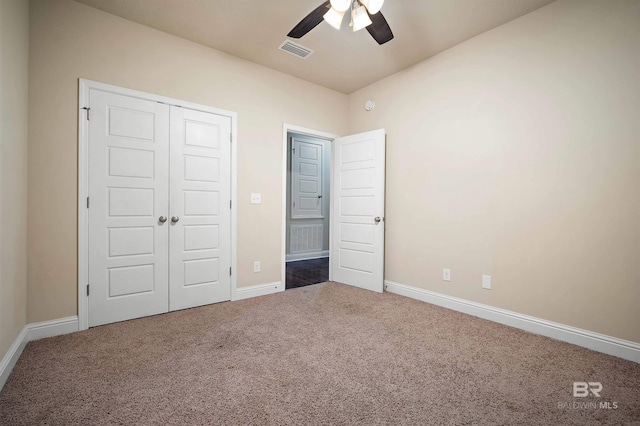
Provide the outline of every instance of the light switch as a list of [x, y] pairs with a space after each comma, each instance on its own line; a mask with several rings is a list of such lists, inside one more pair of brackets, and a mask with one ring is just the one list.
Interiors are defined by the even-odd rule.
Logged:
[[451, 270], [448, 268], [444, 268], [443, 271], [443, 280], [446, 281], [451, 281]]
[[261, 204], [261, 193], [251, 193], [251, 204]]
[[482, 275], [482, 288], [485, 289], [491, 289], [491, 276], [487, 275]]

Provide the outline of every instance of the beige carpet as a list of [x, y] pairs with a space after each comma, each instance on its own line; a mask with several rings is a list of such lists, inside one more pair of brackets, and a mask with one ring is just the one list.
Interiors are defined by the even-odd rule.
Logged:
[[[640, 365], [385, 292], [381, 295], [329, 282], [238, 302], [230, 302], [100, 327], [83, 332], [29, 343], [0, 395], [0, 425], [33, 425], [164, 424], [185, 425], [210, 424], [233, 425], [265, 424], [278, 425], [476, 425], [553, 425], [640, 424]], [[602, 382], [601, 397], [573, 398], [573, 381]], [[617, 409], [600, 408], [600, 402], [616, 403]]]

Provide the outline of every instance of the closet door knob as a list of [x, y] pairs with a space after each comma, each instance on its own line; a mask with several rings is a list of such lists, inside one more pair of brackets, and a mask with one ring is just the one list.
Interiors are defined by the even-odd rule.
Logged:
[[159, 220], [160, 223], [165, 223], [167, 221], [167, 217], [163, 216], [160, 216], [158, 220]]
[[174, 224], [175, 223], [179, 221], [179, 217], [177, 216], [172, 216], [171, 220]]

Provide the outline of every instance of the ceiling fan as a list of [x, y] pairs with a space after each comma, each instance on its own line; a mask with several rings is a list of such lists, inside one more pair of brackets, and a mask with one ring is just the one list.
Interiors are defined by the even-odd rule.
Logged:
[[324, 20], [337, 29], [339, 29], [346, 11], [351, 9], [351, 21], [349, 25], [352, 26], [354, 32], [359, 30], [365, 28], [380, 46], [381, 45], [391, 40], [394, 36], [386, 20], [380, 11], [384, 0], [327, 0], [315, 9], [304, 18], [286, 35], [293, 38], [300, 38], [309, 32]]

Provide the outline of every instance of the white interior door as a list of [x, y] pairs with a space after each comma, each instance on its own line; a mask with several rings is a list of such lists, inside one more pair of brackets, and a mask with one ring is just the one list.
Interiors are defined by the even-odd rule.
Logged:
[[334, 142], [332, 213], [332, 244], [330, 254], [332, 280], [343, 283], [378, 292], [383, 292], [384, 244], [385, 138], [384, 129], [338, 138]]
[[158, 103], [100, 91], [90, 90], [91, 119], [89, 126], [89, 231], [89, 326], [97, 325], [165, 312], [168, 308], [168, 222], [162, 222], [160, 216], [168, 217], [169, 106]]
[[322, 144], [304, 141], [298, 139], [294, 136], [292, 140], [292, 159], [291, 218], [298, 219], [323, 218], [322, 209], [322, 184], [323, 162], [323, 148]]
[[171, 207], [170, 230], [170, 310], [174, 310], [230, 300], [230, 269], [231, 265], [230, 250], [230, 165], [231, 121], [228, 117], [171, 106], [171, 190], [170, 203]]

